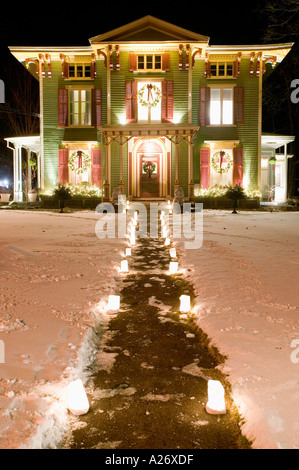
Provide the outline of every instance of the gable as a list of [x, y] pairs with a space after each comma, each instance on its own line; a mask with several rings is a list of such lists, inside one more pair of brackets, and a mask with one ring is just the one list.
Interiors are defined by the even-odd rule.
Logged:
[[121, 27], [100, 35], [94, 37], [90, 39], [90, 43], [112, 42], [149, 41], [169, 41], [198, 42], [208, 42], [209, 38], [174, 25], [149, 15]]

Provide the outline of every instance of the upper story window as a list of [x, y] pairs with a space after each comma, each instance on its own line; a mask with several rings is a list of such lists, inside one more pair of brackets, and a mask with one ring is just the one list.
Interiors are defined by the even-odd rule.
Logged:
[[216, 62], [212, 62], [210, 65], [210, 77], [223, 77], [225, 78], [234, 76], [234, 66], [232, 62], [226, 62], [220, 63]]
[[69, 126], [91, 126], [91, 90], [81, 89], [69, 89], [69, 94], [68, 98], [69, 106]]
[[89, 63], [69, 63], [68, 66], [68, 78], [81, 79], [90, 79], [91, 77], [91, 64]]
[[210, 93], [210, 125], [233, 125], [233, 111], [234, 103], [233, 88], [211, 88]]
[[129, 72], [166, 72], [170, 70], [170, 53], [166, 52], [161, 54], [147, 53], [137, 53], [139, 54], [131, 53], [129, 55]]
[[145, 71], [162, 70], [162, 57], [161, 55], [149, 54], [144, 54], [140, 55], [137, 55], [137, 70]]

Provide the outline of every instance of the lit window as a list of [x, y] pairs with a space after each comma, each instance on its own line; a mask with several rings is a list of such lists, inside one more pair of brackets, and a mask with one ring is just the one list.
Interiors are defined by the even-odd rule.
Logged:
[[213, 77], [233, 77], [233, 64], [228, 62], [221, 63], [215, 62], [217, 63], [211, 63], [210, 66], [210, 75]]
[[69, 68], [68, 77], [71, 78], [79, 79], [90, 78], [91, 76], [91, 67], [90, 63], [71, 63], [69, 64]]
[[147, 82], [138, 82], [138, 87], [137, 91], [138, 99], [138, 122], [161, 122], [161, 82], [155, 82], [151, 83]]
[[233, 124], [233, 88], [211, 88], [210, 103], [210, 125], [229, 125]]
[[140, 70], [144, 70], [148, 71], [155, 70], [161, 70], [162, 68], [162, 57], [161, 55], [149, 54], [145, 54], [143, 55], [138, 55], [137, 58], [137, 69]]
[[91, 90], [77, 89], [70, 89], [69, 92], [69, 126], [91, 126]]

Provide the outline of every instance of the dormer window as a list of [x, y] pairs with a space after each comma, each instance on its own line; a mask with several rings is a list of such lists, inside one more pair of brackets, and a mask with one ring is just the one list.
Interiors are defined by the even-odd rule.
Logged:
[[161, 54], [155, 54], [141, 53], [135, 54], [133, 53], [129, 54], [129, 72], [165, 72], [170, 70], [170, 54], [166, 52]]
[[234, 73], [234, 69], [233, 64], [232, 62], [227, 62], [221, 63], [215, 62], [210, 64], [210, 76], [213, 77], [233, 77]]
[[161, 55], [149, 54], [143, 54], [141, 55], [137, 55], [137, 70], [147, 71], [160, 70], [162, 69], [162, 57]]
[[68, 78], [80, 79], [91, 78], [91, 64], [89, 63], [69, 63], [68, 68]]

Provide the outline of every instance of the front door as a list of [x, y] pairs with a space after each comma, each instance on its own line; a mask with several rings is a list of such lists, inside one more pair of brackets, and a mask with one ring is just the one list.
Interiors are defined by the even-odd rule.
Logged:
[[140, 198], [146, 198], [159, 197], [159, 155], [151, 154], [140, 154]]

